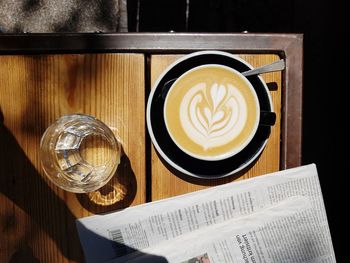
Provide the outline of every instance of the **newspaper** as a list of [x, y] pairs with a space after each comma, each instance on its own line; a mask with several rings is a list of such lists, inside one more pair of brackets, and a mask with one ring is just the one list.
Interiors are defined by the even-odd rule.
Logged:
[[[325, 210], [317, 173], [316, 165], [312, 164], [261, 176], [237, 182], [230, 183], [179, 196], [128, 208], [120, 211], [105, 215], [97, 215], [78, 219], [76, 223], [81, 242], [87, 262], [102, 262], [110, 260], [138, 251], [142, 251], [153, 246], [162, 244], [171, 240], [179, 239], [186, 234], [202, 231], [211, 226], [249, 215], [253, 217], [259, 212], [294, 196], [303, 196], [308, 199], [314, 212], [314, 224], [307, 226], [311, 228], [316, 224], [320, 226], [322, 234], [331, 258], [334, 258], [334, 254]], [[321, 240], [314, 240], [315, 243]], [[180, 249], [182, 253], [184, 249]]]
[[318, 222], [310, 202], [306, 197], [292, 197], [280, 203], [253, 214], [210, 226], [184, 235], [167, 242], [163, 242], [158, 245], [115, 259], [111, 263], [133, 262], [154, 263], [162, 262], [177, 263], [184, 263], [199, 262], [212, 263], [221, 262], [225, 263], [242, 262], [250, 263], [261, 262], [336, 262], [326, 241], [325, 234]]

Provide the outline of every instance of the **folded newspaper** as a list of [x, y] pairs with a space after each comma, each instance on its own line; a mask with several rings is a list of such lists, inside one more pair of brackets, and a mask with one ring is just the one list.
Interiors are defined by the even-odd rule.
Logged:
[[76, 222], [79, 235], [87, 262], [167, 262], [182, 263], [199, 262], [203, 263], [222, 262], [243, 262], [247, 263], [266, 262], [336, 262], [316, 167], [312, 164], [236, 182], [230, 183], [183, 195], [128, 208], [120, 211], [104, 215], [96, 215], [79, 219]]

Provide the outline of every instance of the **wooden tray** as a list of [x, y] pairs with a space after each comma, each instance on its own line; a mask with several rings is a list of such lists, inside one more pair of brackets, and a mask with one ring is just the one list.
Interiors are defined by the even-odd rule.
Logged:
[[[97, 213], [112, 211], [121, 208], [184, 193], [234, 180], [238, 180], [300, 165], [301, 161], [302, 60], [302, 35], [287, 34], [42, 34], [10, 35], [2, 34], [0, 38], [0, 225], [2, 231], [0, 237], [0, 259], [6, 262], [40, 261], [45, 262], [83, 262], [83, 256], [75, 226], [75, 219]], [[277, 120], [265, 149], [256, 162], [241, 175], [209, 182], [172, 174], [159, 159], [149, 139], [145, 125], [145, 103], [153, 82], [169, 63], [181, 56], [194, 51], [216, 49], [238, 54], [254, 66], [259, 66], [285, 57], [287, 63], [285, 72], [269, 73], [262, 76], [267, 83], [273, 83], [271, 93]], [[41, 170], [38, 153], [40, 138], [46, 127], [58, 117], [72, 112], [78, 112], [93, 115], [105, 122], [122, 141], [124, 155], [115, 177], [100, 191], [89, 194], [72, 194], [59, 189], [46, 180]]]

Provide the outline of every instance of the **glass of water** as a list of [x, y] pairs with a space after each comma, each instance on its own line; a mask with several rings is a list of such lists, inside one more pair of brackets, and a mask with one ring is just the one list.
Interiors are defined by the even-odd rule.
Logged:
[[42, 167], [47, 177], [56, 185], [67, 191], [79, 193], [93, 192], [105, 185], [112, 177], [115, 173], [120, 162], [121, 152], [121, 145], [119, 141], [108, 126], [101, 121], [91, 116], [80, 114], [72, 114], [63, 116], [58, 119], [46, 129], [41, 139], [40, 146], [40, 157]]

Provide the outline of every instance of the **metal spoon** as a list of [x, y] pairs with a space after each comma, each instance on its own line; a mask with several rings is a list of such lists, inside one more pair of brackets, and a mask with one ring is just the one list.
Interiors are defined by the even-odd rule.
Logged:
[[270, 64], [266, 65], [253, 69], [243, 72], [241, 74], [247, 77], [247, 76], [256, 75], [269, 72], [279, 71], [284, 69], [285, 67], [285, 63], [284, 59], [281, 59], [281, 60], [274, 62]]

